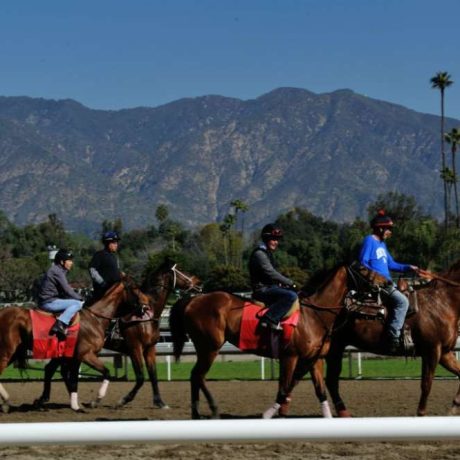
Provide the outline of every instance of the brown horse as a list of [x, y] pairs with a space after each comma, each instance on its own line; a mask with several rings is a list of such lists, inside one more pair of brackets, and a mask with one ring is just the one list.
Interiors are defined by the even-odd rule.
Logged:
[[[199, 407], [200, 389], [207, 399], [213, 418], [218, 417], [218, 408], [206, 384], [205, 377], [223, 344], [227, 341], [238, 347], [240, 333], [244, 300], [234, 295], [223, 292], [214, 292], [194, 297], [190, 302], [177, 302], [173, 307], [170, 314], [170, 325], [176, 359], [181, 355], [187, 333], [193, 342], [197, 353], [197, 360], [192, 370], [190, 379], [191, 383], [192, 418], [200, 418]], [[279, 352], [280, 368], [279, 387], [275, 405], [264, 413], [265, 418], [273, 416], [289, 395], [294, 381], [311, 370], [316, 394], [321, 404], [323, 416], [331, 416], [327, 400], [320, 359], [326, 356], [329, 349], [330, 335], [341, 307], [337, 308], [346, 293], [346, 269], [341, 269], [321, 288], [309, 299], [311, 303], [322, 307], [301, 308], [299, 321], [287, 346]]]
[[[144, 308], [143, 316], [126, 319], [118, 318], [119, 331], [122, 338], [122, 342], [107, 339], [103, 348], [114, 350], [130, 356], [135, 374], [136, 382], [132, 390], [120, 399], [117, 406], [121, 407], [132, 401], [144, 383], [144, 362], [147, 369], [153, 392], [153, 405], [158, 408], [167, 408], [160, 395], [156, 366], [156, 345], [160, 337], [160, 318], [171, 291], [177, 288], [188, 292], [199, 291], [200, 280], [196, 277], [180, 271], [175, 263], [174, 265], [167, 261], [148, 277], [146, 277], [140, 289], [149, 297], [149, 306]], [[35, 402], [35, 407], [41, 407], [50, 400], [52, 378], [59, 365], [65, 364], [61, 359], [53, 359], [45, 367], [45, 376], [43, 393]], [[64, 381], [66, 381], [66, 367], [60, 369], [64, 371]]]
[[153, 394], [153, 406], [160, 408], [167, 408], [160, 395], [156, 366], [156, 345], [160, 338], [160, 318], [170, 294], [175, 288], [189, 292], [202, 292], [198, 285], [202, 282], [196, 277], [183, 272], [178, 269], [176, 264], [171, 265], [167, 262], [143, 282], [141, 290], [151, 296], [151, 315], [145, 321], [126, 322], [120, 322], [120, 331], [124, 341], [124, 352], [130, 356], [136, 378], [136, 383], [132, 390], [118, 401], [119, 408], [133, 400], [144, 382], [144, 361], [151, 382]]
[[[416, 291], [417, 312], [406, 319], [406, 326], [410, 331], [414, 346], [412, 353], [422, 359], [421, 393], [416, 414], [422, 416], [427, 414], [427, 402], [432, 386], [435, 370], [438, 364], [460, 378], [460, 364], [456, 359], [454, 351], [458, 336], [458, 324], [460, 317], [460, 262], [458, 262], [443, 276], [434, 275], [432, 281]], [[378, 354], [386, 354], [384, 346], [385, 326], [383, 319], [361, 316], [344, 308], [337, 318], [332, 337], [329, 354], [326, 358], [327, 366], [326, 383], [337, 413], [341, 417], [351, 416], [338, 390], [344, 350], [347, 345], [352, 345], [362, 350]], [[456, 414], [460, 406], [460, 386], [453, 401], [450, 413]], [[338, 299], [350, 283], [344, 276], [341, 283], [337, 287]], [[287, 403], [283, 408], [283, 415], [287, 413]]]
[[[111, 319], [132, 313], [148, 304], [149, 298], [144, 294], [127, 279], [113, 286], [101, 300], [80, 312], [80, 329], [76, 346], [74, 357], [67, 360], [68, 367], [66, 369], [67, 385], [70, 395], [71, 408], [76, 411], [80, 410], [77, 391], [78, 383], [78, 370], [81, 362], [85, 363], [102, 374], [104, 381], [98, 393], [98, 402], [102, 399], [106, 392], [109, 381], [110, 373], [103, 361], [98, 358], [97, 354], [102, 348], [104, 343], [105, 331]], [[20, 307], [12, 306], [0, 310], [0, 374], [13, 360], [25, 364], [28, 350], [32, 349], [32, 322], [29, 310]], [[0, 397], [2, 404], [2, 410], [6, 413], [9, 409], [9, 395], [0, 383]]]

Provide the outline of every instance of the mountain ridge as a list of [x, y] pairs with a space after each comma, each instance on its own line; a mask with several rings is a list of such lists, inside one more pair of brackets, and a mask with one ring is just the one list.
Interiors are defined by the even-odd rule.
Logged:
[[[48, 214], [56, 213], [70, 230], [89, 232], [97, 230], [104, 219], [122, 218], [126, 229], [153, 224], [155, 209], [160, 204], [167, 205], [173, 218], [193, 226], [221, 220], [229, 210], [230, 201], [239, 198], [251, 207], [245, 219], [249, 227], [257, 226], [296, 206], [302, 207], [323, 218], [346, 221], [365, 216], [366, 207], [381, 193], [396, 191], [415, 196], [422, 207], [434, 216], [441, 215], [441, 181], [439, 177], [439, 116], [422, 114], [399, 105], [366, 97], [347, 89], [320, 94], [299, 88], [277, 88], [254, 99], [244, 100], [216, 95], [180, 99], [154, 108], [144, 107], [108, 111], [91, 109], [71, 99], [57, 101], [25, 97], [0, 97], [0, 208], [17, 224], [33, 223], [45, 220]], [[446, 131], [460, 123], [457, 119], [446, 119]]]

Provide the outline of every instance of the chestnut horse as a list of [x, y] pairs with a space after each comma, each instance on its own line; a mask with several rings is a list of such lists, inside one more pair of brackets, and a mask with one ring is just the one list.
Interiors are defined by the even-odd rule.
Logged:
[[[111, 288], [104, 297], [91, 306], [80, 311], [80, 327], [74, 357], [67, 359], [68, 363], [65, 374], [70, 395], [70, 404], [72, 409], [76, 411], [80, 410], [77, 391], [78, 383], [78, 371], [81, 361], [102, 373], [104, 380], [98, 394], [99, 402], [105, 394], [108, 385], [110, 373], [103, 362], [96, 355], [102, 348], [104, 343], [105, 331], [111, 319], [125, 315], [144, 307], [149, 301], [148, 297], [144, 294], [128, 280], [124, 280]], [[29, 310], [14, 305], [0, 310], [0, 374], [13, 360], [25, 365], [27, 357], [27, 351], [31, 349], [33, 341], [32, 332], [32, 322]], [[9, 395], [0, 383], [0, 393], [1, 407], [4, 412], [9, 411]]]
[[[436, 368], [438, 364], [460, 378], [460, 364], [456, 359], [454, 351], [458, 337], [458, 324], [460, 317], [460, 260], [443, 276], [431, 274], [432, 282], [416, 290], [417, 306], [417, 311], [406, 319], [406, 326], [409, 330], [414, 344], [413, 355], [421, 357], [421, 393], [417, 409], [417, 416], [423, 416], [427, 414], [427, 402], [431, 390]], [[343, 354], [346, 346], [352, 345], [361, 350], [379, 354], [386, 354], [384, 346], [385, 325], [383, 321], [359, 316], [344, 309], [337, 319], [337, 323], [332, 336], [329, 354], [326, 358], [327, 366], [326, 383], [338, 416], [346, 417], [351, 415], [346, 406], [339, 392], [339, 380], [342, 367]], [[455, 415], [460, 410], [460, 386], [452, 402], [450, 414]], [[344, 277], [338, 292], [342, 293], [347, 283]], [[287, 403], [283, 407], [283, 415], [287, 414]]]
[[[149, 306], [144, 308], [143, 316], [125, 321], [123, 318], [118, 319], [120, 334], [123, 340], [116, 344], [108, 338], [103, 348], [115, 350], [130, 356], [135, 374], [136, 382], [132, 390], [120, 399], [117, 406], [121, 407], [132, 401], [144, 383], [144, 362], [150, 379], [153, 395], [153, 406], [159, 408], [167, 408], [160, 395], [156, 366], [156, 345], [160, 337], [160, 318], [168, 298], [172, 290], [176, 289], [199, 292], [200, 280], [196, 277], [180, 271], [175, 263], [174, 265], [167, 261], [154, 272], [145, 278], [140, 290], [149, 297]], [[37, 408], [41, 407], [50, 400], [52, 378], [59, 365], [66, 364], [60, 359], [52, 359], [45, 367], [45, 376], [43, 393], [34, 403]], [[63, 378], [66, 382], [66, 367], [60, 370], [64, 372]]]
[[[238, 347], [243, 308], [245, 300], [225, 292], [215, 292], [196, 296], [188, 302], [177, 302], [170, 311], [170, 325], [176, 359], [181, 356], [187, 333], [196, 348], [197, 360], [192, 370], [190, 379], [191, 389], [192, 419], [200, 418], [199, 405], [200, 389], [206, 398], [213, 418], [217, 418], [219, 414], [218, 408], [206, 384], [205, 377], [225, 340]], [[287, 346], [281, 350], [279, 358], [280, 364], [279, 387], [275, 405], [264, 412], [264, 418], [273, 416], [291, 392], [293, 384], [300, 377], [310, 370], [316, 394], [321, 404], [323, 416], [327, 417], [331, 416], [327, 400], [326, 391], [322, 373], [322, 363], [321, 358], [325, 357], [329, 349], [331, 334], [341, 308], [342, 301], [347, 291], [347, 270], [343, 267], [335, 272], [308, 300], [309, 307], [301, 308], [299, 321]]]

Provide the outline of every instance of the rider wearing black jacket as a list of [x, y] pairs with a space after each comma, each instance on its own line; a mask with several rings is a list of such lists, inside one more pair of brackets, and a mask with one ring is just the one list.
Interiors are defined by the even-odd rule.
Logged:
[[112, 231], [104, 233], [102, 240], [105, 248], [95, 253], [91, 261], [89, 268], [90, 276], [93, 283], [93, 302], [103, 297], [109, 288], [116, 283], [121, 281], [122, 277], [122, 274], [119, 267], [119, 261], [117, 256], [118, 246], [120, 239], [117, 233]]
[[269, 309], [263, 316], [260, 323], [263, 326], [277, 330], [281, 329], [279, 322], [289, 310], [294, 302], [297, 298], [297, 294], [292, 290], [295, 286], [293, 281], [280, 273], [276, 270], [273, 256], [273, 252], [277, 249], [279, 241], [283, 235], [282, 230], [273, 224], [267, 224], [263, 229], [261, 235], [263, 243], [255, 248], [252, 253], [249, 260], [249, 269], [254, 299], [259, 300], [265, 303]]

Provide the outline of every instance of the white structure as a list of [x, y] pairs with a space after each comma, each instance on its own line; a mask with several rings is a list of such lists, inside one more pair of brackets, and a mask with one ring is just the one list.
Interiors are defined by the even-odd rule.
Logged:
[[460, 418], [450, 417], [389, 417], [385, 418], [314, 419], [236, 420], [164, 421], [86, 422], [40, 423], [2, 423], [0, 433], [0, 445], [65, 444], [81, 444], [141, 443], [152, 442], [160, 443], [197, 442], [262, 442], [285, 441], [366, 442], [377, 441], [415, 441], [460, 440]]

